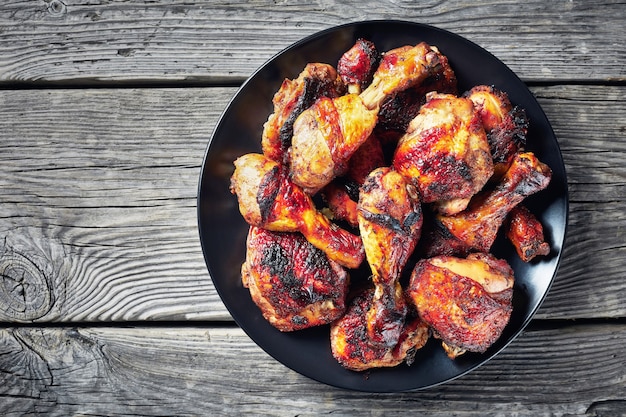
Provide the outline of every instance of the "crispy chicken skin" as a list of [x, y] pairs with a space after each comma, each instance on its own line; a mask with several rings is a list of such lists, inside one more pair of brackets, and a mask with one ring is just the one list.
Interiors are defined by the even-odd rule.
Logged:
[[309, 194], [314, 194], [326, 185], [334, 178], [344, 173], [349, 159], [369, 136], [375, 127], [380, 104], [387, 96], [411, 87], [421, 82], [437, 70], [441, 55], [436, 49], [422, 43], [415, 46], [407, 46], [390, 51], [385, 54], [373, 77], [373, 81], [360, 95], [349, 94], [333, 99], [321, 97], [313, 106], [301, 113], [294, 123], [291, 153], [291, 174], [294, 182], [300, 186]]
[[493, 173], [493, 163], [484, 128], [470, 100], [447, 94], [428, 94], [428, 100], [417, 115], [410, 123], [406, 134], [400, 139], [393, 158], [393, 165], [404, 177], [413, 181], [420, 191], [424, 203], [437, 203], [438, 210], [447, 214], [457, 213], [465, 209], [471, 197], [483, 188]]
[[375, 289], [371, 307], [367, 313], [367, 324], [370, 341], [390, 347], [397, 343], [403, 325], [407, 310], [399, 279], [401, 273], [419, 238], [423, 219], [418, 194], [414, 187], [406, 183], [402, 176], [387, 166], [375, 170], [368, 176], [361, 188], [358, 206], [358, 224], [367, 259], [372, 271], [372, 279]]
[[407, 295], [417, 310], [419, 315], [431, 328], [435, 336], [441, 339], [448, 356], [453, 358], [466, 351], [483, 352], [498, 339], [509, 320], [512, 310], [512, 290], [514, 281], [512, 268], [503, 260], [499, 260], [489, 254], [475, 253], [464, 259], [447, 256], [435, 257], [419, 261], [414, 268], [407, 291]]
[[526, 197], [542, 190], [549, 184], [551, 177], [551, 169], [543, 163], [531, 152], [517, 153], [501, 181], [492, 189], [485, 190], [473, 200], [467, 210], [452, 216], [439, 215], [437, 219], [447, 228], [454, 237], [473, 250], [481, 252], [488, 252], [496, 238], [498, 232], [509, 212]]
[[381, 105], [376, 128], [378, 132], [385, 131], [400, 132], [398, 138], [406, 131], [411, 120], [418, 114], [419, 110], [426, 100], [427, 93], [435, 91], [442, 94], [450, 94], [457, 95], [458, 92], [456, 75], [450, 66], [447, 57], [439, 55], [439, 65], [436, 66], [436, 70], [422, 82], [411, 88], [396, 93], [387, 97]]
[[373, 368], [396, 366], [404, 362], [411, 365], [415, 351], [425, 345], [429, 337], [429, 328], [419, 317], [409, 317], [403, 327], [396, 346], [388, 347], [372, 342], [367, 329], [366, 314], [371, 308], [375, 290], [371, 287], [360, 292], [352, 299], [344, 316], [331, 324], [330, 341], [332, 354], [341, 365], [350, 370], [357, 371], [362, 371]]
[[291, 153], [291, 173], [293, 181], [304, 189], [308, 194], [313, 195], [336, 177], [345, 174], [351, 156], [371, 134], [376, 122], [376, 112], [368, 109], [363, 103], [360, 97], [355, 94], [348, 94], [335, 99], [321, 98], [311, 107], [299, 116], [294, 124]]
[[331, 65], [320, 63], [311, 63], [307, 65], [295, 80], [285, 79], [273, 98], [274, 110], [264, 125], [261, 144], [264, 154], [269, 158], [279, 162], [286, 162], [288, 155], [287, 151], [290, 145], [293, 132], [293, 125], [296, 119], [304, 110], [308, 108], [320, 97], [339, 97], [345, 93], [345, 87], [338, 74]]
[[442, 56], [436, 47], [432, 47], [423, 42], [413, 46], [408, 45], [385, 52], [377, 69], [373, 76], [372, 82], [361, 94], [363, 101], [368, 108], [372, 109], [379, 108], [384, 100], [388, 97], [399, 92], [420, 84], [427, 78], [441, 69]]
[[264, 317], [275, 327], [284, 332], [297, 330], [330, 323], [342, 316], [345, 310], [349, 279], [347, 272], [338, 264], [328, 259], [324, 253], [313, 246], [300, 233], [273, 232], [257, 227], [250, 227], [247, 242], [246, 260], [242, 267], [242, 278], [244, 286], [248, 288], [253, 300], [261, 310]]
[[272, 231], [301, 232], [313, 245], [326, 253], [331, 260], [349, 268], [357, 268], [364, 259], [364, 249], [360, 238], [335, 225], [316, 209], [312, 200], [301, 188], [292, 183], [289, 179], [287, 170], [280, 164], [260, 154], [246, 154], [235, 161], [235, 170], [231, 178], [231, 191], [237, 195], [240, 211], [245, 220], [251, 225], [265, 228]]
[[535, 216], [523, 205], [517, 205], [509, 214], [506, 223], [506, 235], [515, 248], [518, 255], [525, 262], [529, 262], [537, 256], [544, 256], [550, 254], [550, 245], [544, 240], [543, 226]]
[[512, 105], [506, 93], [491, 86], [478, 85], [467, 92], [463, 95], [471, 100], [479, 114], [486, 132], [494, 163], [494, 174], [497, 179], [505, 172], [516, 153], [525, 147], [528, 127], [528, 119], [523, 109]]
[[372, 41], [359, 38], [353, 46], [340, 57], [337, 66], [337, 70], [342, 80], [347, 87], [349, 93], [353, 93], [358, 94], [371, 83], [373, 75], [380, 61], [380, 54]]

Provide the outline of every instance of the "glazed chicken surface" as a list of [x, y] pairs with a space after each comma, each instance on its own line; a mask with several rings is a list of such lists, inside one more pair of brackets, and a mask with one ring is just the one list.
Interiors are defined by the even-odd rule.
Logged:
[[512, 310], [512, 291], [514, 280], [512, 270], [506, 261], [497, 259], [490, 254], [476, 253], [464, 258], [442, 256], [421, 260], [417, 264], [411, 276], [407, 294], [417, 310], [420, 318], [430, 326], [435, 337], [440, 338], [448, 355], [453, 358], [467, 351], [476, 352], [483, 352], [498, 339], [509, 320]]
[[524, 110], [511, 104], [507, 94], [491, 86], [479, 85], [466, 92], [464, 96], [471, 100], [480, 116], [484, 128], [486, 132], [494, 163], [494, 174], [497, 179], [505, 172], [516, 153], [524, 148], [526, 144], [526, 136], [528, 128], [528, 120]]
[[346, 313], [339, 319], [331, 324], [330, 335], [331, 352], [336, 360], [347, 369], [359, 371], [375, 368], [396, 366], [404, 362], [410, 365], [416, 351], [425, 345], [429, 337], [429, 327], [418, 317], [410, 317], [405, 323], [395, 346], [389, 347], [373, 342], [370, 338], [366, 317], [371, 308], [375, 290], [371, 287], [361, 291], [350, 301]]
[[257, 227], [250, 227], [247, 242], [246, 260], [242, 267], [242, 278], [244, 286], [249, 288], [252, 299], [260, 309], [265, 319], [281, 331], [292, 331], [330, 323], [343, 315], [346, 307], [345, 303], [349, 284], [349, 277], [346, 271], [338, 264], [328, 259], [324, 252], [314, 247], [300, 233], [273, 232]]
[[470, 249], [482, 252], [488, 252], [496, 238], [498, 232], [510, 211], [527, 197], [544, 189], [549, 184], [552, 174], [550, 168], [542, 162], [531, 152], [524, 152], [515, 154], [512, 162], [501, 181], [495, 188], [484, 191], [473, 200], [467, 210], [452, 216], [439, 215], [438, 219], [450, 232], [457, 239]]
[[438, 57], [439, 63], [433, 73], [413, 87], [400, 91], [385, 98], [380, 107], [376, 129], [377, 132], [388, 132], [392, 134], [385, 137], [393, 137], [394, 131], [398, 138], [405, 133], [411, 120], [417, 115], [421, 107], [426, 101], [427, 94], [434, 91], [443, 94], [450, 94], [457, 95], [458, 92], [456, 75], [450, 66], [448, 59], [443, 54]]
[[380, 142], [375, 134], [371, 134], [369, 138], [359, 147], [349, 160], [346, 174], [342, 177], [337, 178], [330, 183], [322, 190], [322, 194], [332, 214], [332, 218], [343, 220], [347, 222], [353, 227], [358, 227], [357, 210], [357, 203], [359, 196], [359, 188], [364, 183], [365, 179], [374, 169], [385, 166], [386, 162], [382, 147]]
[[371, 109], [378, 109], [385, 99], [392, 95], [417, 85], [440, 70], [443, 57], [438, 49], [423, 42], [413, 46], [408, 45], [385, 52], [376, 71], [373, 76], [372, 82], [360, 95], [366, 106]]
[[292, 232], [299, 231], [316, 247], [325, 252], [331, 260], [349, 268], [357, 268], [364, 259], [364, 249], [360, 238], [336, 226], [317, 210], [311, 198], [300, 188], [290, 181], [287, 170], [280, 164], [260, 154], [247, 154], [235, 160], [235, 170], [231, 178], [231, 190], [237, 196], [241, 214], [250, 225], [261, 227], [274, 231]]
[[348, 162], [353, 154], [370, 135], [375, 125], [377, 116], [376, 112], [367, 108], [357, 94], [348, 94], [335, 99], [323, 98], [318, 100], [315, 104], [299, 116], [294, 124], [291, 153], [291, 174], [294, 182], [300, 186], [309, 194], [314, 194], [338, 176], [343, 175], [346, 171]]
[[291, 174], [294, 182], [300, 186], [309, 194], [315, 194], [336, 177], [345, 173], [349, 159], [370, 135], [376, 126], [379, 107], [387, 96], [418, 84], [438, 69], [440, 53], [426, 44], [422, 43], [417, 45], [400, 48], [385, 53], [373, 77], [373, 81], [360, 95], [349, 94], [333, 99], [322, 97], [312, 106], [300, 114], [294, 123], [291, 152]]
[[273, 98], [274, 110], [264, 125], [261, 142], [263, 153], [269, 158], [279, 162], [285, 162], [288, 158], [287, 150], [290, 146], [293, 133], [293, 125], [296, 119], [304, 110], [308, 108], [320, 97], [339, 97], [345, 93], [345, 87], [335, 68], [328, 64], [316, 63], [309, 63], [295, 80], [285, 79]]
[[361, 188], [358, 206], [358, 222], [367, 260], [372, 272], [372, 279], [375, 289], [371, 306], [367, 313], [366, 320], [370, 341], [388, 347], [395, 346], [399, 339], [407, 311], [402, 288], [399, 281], [401, 273], [419, 238], [423, 219], [419, 197], [413, 186], [406, 183], [403, 177], [392, 169], [384, 167], [374, 170], [367, 178]]
[[550, 254], [550, 246], [545, 240], [543, 231], [543, 227], [539, 220], [523, 205], [517, 205], [509, 214], [506, 223], [506, 235], [515, 248], [518, 255], [524, 262], [528, 262], [538, 256], [544, 256]]
[[424, 203], [436, 203], [440, 212], [448, 214], [457, 213], [465, 209], [471, 197], [483, 188], [493, 173], [493, 163], [485, 132], [472, 103], [469, 99], [461, 98], [448, 94], [430, 94], [427, 101], [421, 108], [419, 113], [410, 123], [405, 135], [400, 139], [393, 158], [393, 165], [404, 177], [411, 180], [418, 187]]

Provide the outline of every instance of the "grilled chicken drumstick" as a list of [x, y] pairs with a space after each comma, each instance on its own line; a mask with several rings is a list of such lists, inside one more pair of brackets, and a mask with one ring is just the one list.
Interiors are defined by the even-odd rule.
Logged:
[[242, 278], [244, 286], [249, 288], [252, 299], [261, 310], [264, 317], [275, 327], [282, 331], [292, 331], [330, 323], [342, 316], [345, 310], [349, 279], [347, 272], [338, 264], [328, 259], [324, 253], [310, 244], [300, 233], [274, 232], [251, 226], [247, 239], [246, 260], [242, 267]]
[[466, 351], [483, 352], [498, 339], [509, 320], [512, 310], [513, 271], [506, 261], [497, 259], [490, 254], [474, 253], [465, 259], [448, 256], [441, 256], [422, 260], [417, 263], [412, 274], [407, 292], [409, 298], [415, 306], [419, 315], [432, 329], [436, 337], [440, 338], [449, 357], [453, 358]]
[[237, 195], [240, 211], [246, 221], [251, 225], [265, 228], [274, 231], [301, 232], [313, 245], [326, 253], [330, 259], [349, 268], [357, 268], [364, 258], [364, 249], [360, 238], [334, 225], [324, 215], [317, 211], [310, 197], [288, 179], [288, 173], [282, 165], [260, 154], [247, 154], [235, 160], [235, 170], [231, 178], [231, 191]]
[[372, 270], [372, 278], [375, 288], [371, 306], [366, 318], [369, 341], [388, 347], [395, 346], [402, 330], [407, 310], [399, 280], [401, 272], [417, 243], [423, 221], [421, 207], [417, 192], [413, 186], [407, 184], [401, 175], [389, 168], [378, 168], [368, 176], [361, 188], [358, 206], [358, 222], [367, 260]]
[[314, 194], [336, 177], [344, 173], [351, 156], [369, 136], [376, 125], [378, 111], [382, 102], [387, 96], [415, 85], [421, 82], [438, 69], [441, 55], [436, 49], [422, 43], [413, 47], [408, 46], [390, 51], [384, 55], [371, 83], [360, 95], [350, 94], [333, 99], [322, 97], [312, 106], [301, 114], [294, 123], [290, 161], [292, 180], [310, 194]]
[[380, 59], [380, 55], [373, 42], [360, 38], [356, 42], [351, 48], [342, 55], [337, 64], [337, 70], [342, 80], [347, 87], [349, 93], [359, 94], [366, 87], [371, 83], [373, 75], [378, 66]]
[[508, 213], [526, 197], [543, 189], [549, 184], [551, 177], [551, 169], [543, 163], [531, 152], [517, 153], [500, 183], [493, 190], [486, 190], [476, 197], [465, 211], [452, 216], [439, 215], [437, 219], [447, 228], [454, 237], [472, 250], [483, 252], [489, 251]]

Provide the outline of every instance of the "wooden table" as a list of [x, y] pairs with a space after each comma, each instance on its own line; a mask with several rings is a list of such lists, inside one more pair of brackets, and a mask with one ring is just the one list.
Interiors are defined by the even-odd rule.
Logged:
[[[619, 1], [381, 1], [318, 1], [308, 5], [293, 1], [115, 1], [34, 0], [2, 3], [0, 16], [0, 415], [381, 415], [626, 416], [626, 243], [623, 235], [626, 219], [626, 4]], [[570, 206], [568, 237], [561, 266], [547, 299], [525, 332], [497, 357], [479, 369], [446, 385], [424, 391], [374, 395], [335, 389], [299, 375], [269, 357], [235, 325], [213, 287], [202, 256], [197, 230], [196, 190], [204, 153], [217, 119], [241, 83], [268, 58], [302, 37], [335, 25], [359, 20], [397, 18], [430, 24], [458, 33], [490, 51], [513, 69], [532, 90], [549, 118], [560, 143], [568, 175]]]

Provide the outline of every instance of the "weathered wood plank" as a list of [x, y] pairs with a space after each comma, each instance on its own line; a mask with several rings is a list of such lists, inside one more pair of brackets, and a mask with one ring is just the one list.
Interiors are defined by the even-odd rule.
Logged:
[[0, 330], [0, 414], [9, 417], [27, 415], [220, 415], [352, 415], [358, 410], [359, 415], [401, 416], [409, 410], [415, 414], [474, 416], [623, 416], [626, 399], [626, 353], [623, 348], [626, 338], [626, 326], [616, 324], [592, 326], [577, 325], [558, 329], [527, 331], [498, 356], [484, 366], [461, 378], [439, 387], [414, 393], [388, 394], [367, 394], [336, 389], [313, 381], [290, 370], [268, 356], [238, 329], [202, 327], [192, 328], [12, 328]]
[[504, 1], [476, 3], [468, 0], [414, 2], [389, 0], [377, 2], [375, 7], [359, 1], [326, 1], [303, 4], [295, 1], [242, 0], [223, 2], [181, 1], [115, 1], [46, 0], [2, 2], [0, 11], [0, 82], [45, 82], [162, 81], [215, 82], [246, 77], [270, 57], [297, 40], [331, 26], [367, 19], [401, 19], [430, 24], [455, 32], [482, 46], [500, 58], [525, 80], [593, 80], [624, 79], [626, 60], [623, 47], [626, 42], [626, 9], [621, 1], [613, 0], [576, 2], [568, 1]]
[[[0, 164], [3, 174], [0, 178], [0, 266], [13, 281], [1, 287], [4, 304], [0, 304], [0, 321], [17, 322], [58, 321], [69, 322], [202, 319], [231, 320], [205, 271], [196, 228], [196, 190], [203, 154], [216, 121], [235, 88], [200, 88], [196, 89], [44, 90], [0, 91]], [[547, 318], [626, 317], [626, 287], [622, 277], [626, 264], [626, 251], [622, 232], [626, 226], [625, 201], [626, 156], [624, 87], [534, 87], [560, 141], [568, 173], [571, 200], [570, 227], [561, 269], [538, 317]]]

